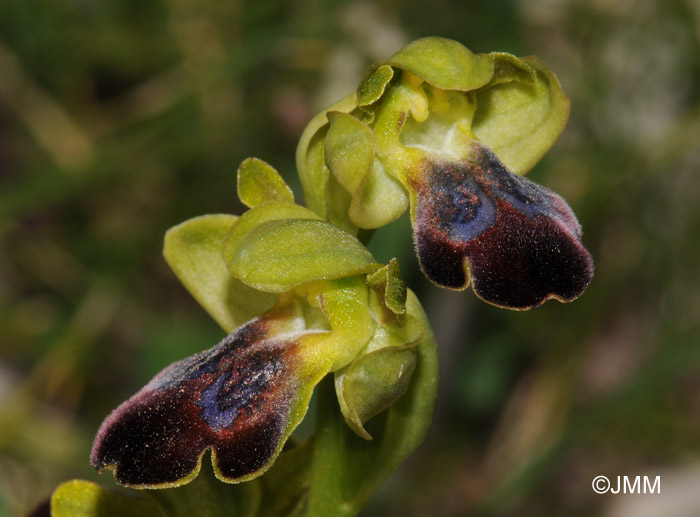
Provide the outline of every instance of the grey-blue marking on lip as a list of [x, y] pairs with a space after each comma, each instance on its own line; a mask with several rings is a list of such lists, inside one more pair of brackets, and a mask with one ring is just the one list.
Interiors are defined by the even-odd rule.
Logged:
[[464, 182], [468, 187], [471, 194], [478, 199], [477, 203], [467, 201], [464, 194], [459, 190], [453, 191], [449, 197], [454, 211], [450, 223], [450, 237], [455, 240], [468, 241], [479, 236], [495, 223], [496, 207], [494, 202], [478, 184], [471, 178], [465, 178]]
[[203, 391], [200, 400], [196, 403], [202, 410], [201, 416], [211, 428], [217, 431], [230, 427], [235, 421], [241, 409], [250, 406], [254, 398], [264, 392], [279, 371], [281, 365], [274, 361], [263, 365], [262, 369], [254, 370], [248, 375], [240, 376], [234, 383], [227, 385], [232, 376], [230, 373], [223, 373]]
[[201, 416], [212, 429], [219, 431], [232, 425], [236, 418], [240, 409], [243, 404], [234, 404], [223, 410], [219, 406], [219, 395], [223, 386], [230, 376], [229, 374], [222, 374], [211, 384], [203, 391], [200, 400], [196, 403], [202, 410]]

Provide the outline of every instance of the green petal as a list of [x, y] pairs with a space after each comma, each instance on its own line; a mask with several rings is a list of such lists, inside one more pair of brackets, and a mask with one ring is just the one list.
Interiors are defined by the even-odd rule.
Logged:
[[203, 216], [191, 219], [172, 228], [166, 233], [163, 252], [166, 260], [176, 275], [192, 295], [223, 329], [229, 332], [273, 306], [278, 297], [252, 289], [230, 275], [221, 256], [225, 234], [238, 218], [232, 215], [218, 214]]
[[234, 276], [250, 286], [268, 292], [284, 292], [300, 285], [318, 281], [366, 273], [374, 270], [378, 267], [368, 250], [352, 235], [329, 223], [307, 219], [286, 219], [267, 222], [257, 226], [244, 233], [239, 233], [235, 224], [226, 241], [224, 254], [229, 270]]
[[472, 129], [477, 137], [495, 152], [510, 170], [517, 174], [524, 174], [534, 166], [559, 137], [568, 119], [570, 104], [554, 74], [537, 57], [517, 58], [509, 54], [493, 53], [496, 69], [493, 82], [476, 92], [477, 106]]
[[372, 438], [362, 425], [368, 420], [389, 407], [406, 392], [417, 361], [416, 345], [399, 346], [389, 346], [364, 355], [336, 374], [336, 392], [347, 423], [356, 434], [368, 440]]
[[460, 43], [449, 39], [434, 37], [429, 37], [413, 41], [393, 55], [386, 63], [411, 72], [436, 87], [447, 90], [471, 91], [488, 83], [494, 72], [494, 65], [490, 56], [482, 54], [475, 55]]
[[264, 204], [274, 202], [281, 202], [294, 203], [293, 193], [276, 170], [270, 165], [262, 160], [255, 158], [248, 158], [242, 162], [237, 173], [237, 182], [238, 196], [245, 205], [251, 208]]

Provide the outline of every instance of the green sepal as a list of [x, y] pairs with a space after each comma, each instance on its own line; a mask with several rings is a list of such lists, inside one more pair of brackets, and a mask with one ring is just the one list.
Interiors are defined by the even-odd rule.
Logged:
[[472, 128], [474, 134], [496, 154], [512, 172], [522, 175], [529, 171], [554, 144], [565, 127], [570, 111], [570, 102], [562, 90], [558, 79], [542, 61], [533, 56], [522, 58], [502, 53], [491, 53], [495, 66], [493, 81], [475, 92], [477, 109], [474, 116]]
[[368, 250], [352, 235], [329, 223], [319, 220], [317, 215], [299, 206], [277, 203], [263, 206], [250, 210], [231, 227], [224, 244], [224, 259], [231, 274], [253, 288], [268, 292], [282, 293], [302, 284], [372, 272], [379, 267]]
[[243, 161], [237, 170], [237, 191], [241, 202], [250, 208], [269, 203], [276, 202], [294, 203], [294, 196], [292, 191], [274, 167], [264, 161], [257, 158], [252, 157]]
[[393, 258], [389, 264], [367, 276], [364, 280], [369, 288], [369, 307], [376, 324], [371, 338], [360, 356], [343, 368], [335, 372], [335, 387], [341, 411], [349, 427], [363, 439], [372, 439], [363, 425], [366, 421], [392, 405], [406, 390], [415, 366], [416, 356], [415, 344], [422, 338], [424, 328], [415, 316], [406, 314], [407, 289], [401, 278], [398, 262]]
[[374, 137], [370, 128], [365, 125], [351, 115], [341, 112], [329, 112], [327, 116], [329, 121], [329, 127], [325, 139], [324, 147], [326, 164], [338, 181], [352, 195], [361, 185], [372, 166], [374, 159]]
[[400, 183], [385, 172], [382, 163], [375, 159], [375, 138], [371, 129], [353, 116], [342, 112], [328, 112], [329, 127], [326, 133], [324, 151], [326, 165], [340, 185], [351, 195], [350, 206], [343, 211], [354, 225], [360, 228], [371, 229], [383, 226], [398, 218], [408, 207], [408, 195]]
[[231, 225], [225, 237], [223, 255], [225, 261], [228, 261], [229, 248], [255, 228], [271, 221], [287, 219], [302, 219], [321, 220], [321, 217], [309, 209], [296, 204], [282, 203], [271, 203], [248, 210]]
[[328, 218], [328, 206], [327, 191], [330, 172], [325, 164], [324, 153], [324, 142], [328, 124], [327, 113], [331, 111], [338, 111], [348, 113], [357, 108], [357, 98], [354, 92], [318, 114], [309, 122], [301, 136], [296, 151], [296, 164], [303, 190], [306, 206], [323, 218]]
[[332, 174], [328, 179], [326, 193], [326, 219], [331, 223], [354, 235], [358, 234], [358, 228], [350, 219], [349, 213], [352, 202], [352, 195], [346, 191]]
[[373, 439], [363, 426], [365, 422], [390, 406], [407, 391], [417, 360], [416, 345], [405, 345], [403, 346], [388, 346], [364, 355], [340, 371], [336, 372], [335, 379], [336, 392], [342, 412], [349, 427], [359, 436], [368, 440]]
[[223, 329], [229, 332], [272, 307], [276, 302], [277, 296], [255, 290], [230, 275], [222, 258], [222, 250], [226, 233], [239, 217], [226, 214], [216, 214], [197, 217], [184, 222], [167, 231], [164, 241], [164, 257], [178, 278], [197, 301]]
[[429, 37], [416, 40], [408, 44], [389, 58], [386, 63], [392, 66], [408, 71], [434, 86], [444, 90], [456, 90], [466, 92], [482, 87], [490, 81], [494, 73], [494, 66], [493, 61], [489, 55], [473, 53], [463, 45], [453, 40], [436, 37]]
[[409, 292], [406, 304], [408, 314], [416, 318], [425, 331], [417, 345], [417, 363], [407, 392], [387, 409], [366, 423], [366, 429], [373, 438], [370, 442], [359, 437], [347, 426], [343, 417], [337, 411], [337, 398], [332, 381], [328, 380], [321, 383], [318, 395], [318, 412], [307, 517], [318, 517], [332, 515], [339, 517], [354, 516], [362, 509], [373, 492], [411, 455], [424, 439], [431, 424], [438, 385], [438, 363], [435, 342], [426, 317], [414, 294]]

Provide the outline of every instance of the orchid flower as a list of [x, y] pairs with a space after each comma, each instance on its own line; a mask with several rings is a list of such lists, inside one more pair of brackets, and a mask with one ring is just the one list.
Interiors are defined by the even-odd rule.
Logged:
[[351, 232], [381, 227], [396, 219], [410, 206], [416, 252], [422, 270], [435, 285], [461, 291], [471, 285], [478, 296], [493, 305], [520, 310], [534, 307], [551, 298], [570, 302], [583, 292], [592, 279], [593, 261], [581, 241], [582, 229], [569, 205], [556, 193], [522, 177], [556, 141], [568, 118], [569, 103], [553, 73], [537, 57], [520, 58], [504, 53], [474, 54], [459, 43], [441, 38], [426, 38], [412, 42], [384, 62], [371, 67], [355, 92], [313, 119], [302, 137], [297, 152], [297, 163], [310, 209]]

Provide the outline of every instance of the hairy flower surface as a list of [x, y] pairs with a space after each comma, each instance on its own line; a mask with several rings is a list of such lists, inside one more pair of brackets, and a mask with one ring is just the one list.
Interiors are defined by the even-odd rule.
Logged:
[[[213, 477], [253, 488], [238, 493], [254, 507], [269, 493], [277, 508], [307, 509], [310, 515], [328, 515], [330, 509], [352, 516], [361, 509], [369, 496], [422, 443], [431, 421], [437, 390], [438, 367], [434, 337], [419, 302], [402, 280], [397, 260], [381, 265], [364, 245], [371, 231], [392, 222], [409, 209], [418, 261], [425, 275], [438, 286], [461, 291], [471, 285], [478, 297], [496, 306], [519, 310], [535, 307], [550, 299], [572, 301], [586, 289], [593, 275], [593, 261], [581, 241], [582, 229], [570, 207], [559, 195], [523, 177], [555, 142], [568, 119], [569, 103], [553, 73], [535, 57], [520, 58], [504, 53], [474, 54], [456, 41], [425, 37], [370, 68], [356, 91], [312, 120], [300, 140], [296, 157], [307, 206], [296, 205], [292, 191], [272, 166], [254, 157], [243, 161], [237, 175], [238, 197], [249, 209], [241, 216], [217, 214], [193, 218], [167, 231], [163, 255], [184, 286], [229, 335], [213, 347], [168, 366], [106, 418], [95, 439], [90, 459], [97, 470], [112, 469], [119, 484], [137, 488], [169, 488], [190, 483], [203, 468], [202, 457], [211, 450]], [[119, 498], [86, 481], [64, 484], [53, 498], [67, 516], [90, 498], [111, 508], [160, 508], [158, 497]], [[307, 412], [313, 391], [320, 384], [315, 437], [300, 445], [288, 440]], [[186, 488], [202, 500], [211, 487], [202, 477]]]
[[[434, 354], [434, 341], [426, 331], [427, 323], [416, 301], [407, 305], [408, 294], [395, 261], [382, 268], [354, 236], [322, 220], [312, 212], [278, 196], [265, 196], [265, 180], [253, 187], [261, 192], [242, 191], [242, 198], [263, 200], [241, 217], [218, 215], [198, 217], [174, 228], [166, 236], [165, 255], [174, 270], [204, 307], [227, 328], [246, 316], [248, 308], [243, 299], [231, 304], [230, 288], [239, 296], [246, 296], [248, 292], [265, 293], [271, 298], [250, 298], [254, 305], [274, 304], [261, 315], [238, 326], [216, 346], [170, 365], [135, 395], [115, 409], [103, 423], [94, 442], [91, 459], [97, 470], [113, 469], [118, 483], [137, 488], [164, 488], [186, 484], [198, 475], [204, 453], [211, 449], [214, 474], [223, 481], [236, 482], [251, 480], [268, 470], [307, 411], [314, 387], [329, 373], [336, 372], [336, 391], [343, 417], [353, 431], [366, 440], [372, 439], [363, 423], [387, 409], [408, 391], [419, 357]], [[423, 381], [419, 399], [434, 401], [436, 376], [428, 370], [428, 382]], [[428, 428], [424, 422], [417, 438]], [[244, 166], [267, 166], [248, 162]]]
[[296, 159], [311, 210], [352, 232], [380, 227], [394, 220], [410, 206], [417, 256], [425, 275], [438, 286], [461, 290], [471, 285], [478, 296], [491, 304], [512, 309], [529, 309], [551, 298], [570, 302], [584, 291], [593, 276], [593, 261], [581, 241], [581, 227], [567, 203], [555, 193], [522, 177], [556, 141], [568, 118], [569, 103], [553, 73], [535, 57], [519, 58], [505, 53], [474, 54], [457, 42], [440, 38], [427, 38], [411, 43], [388, 60], [371, 67], [355, 93], [312, 120], [300, 142]]

